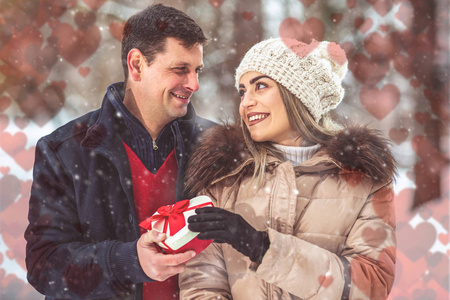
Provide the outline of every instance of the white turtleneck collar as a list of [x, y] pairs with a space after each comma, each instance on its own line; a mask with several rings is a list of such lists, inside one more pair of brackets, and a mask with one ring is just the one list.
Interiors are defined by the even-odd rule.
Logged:
[[297, 166], [303, 162], [308, 160], [313, 157], [314, 154], [320, 149], [321, 145], [317, 144], [312, 146], [303, 147], [297, 146], [286, 146], [278, 144], [273, 144], [274, 147], [283, 152], [286, 158], [287, 159], [294, 165], [292, 166]]

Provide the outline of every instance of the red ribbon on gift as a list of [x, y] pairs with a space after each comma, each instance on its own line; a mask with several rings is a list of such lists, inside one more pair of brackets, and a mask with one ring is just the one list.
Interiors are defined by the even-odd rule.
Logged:
[[154, 215], [148, 218], [139, 224], [139, 226], [150, 231], [152, 227], [151, 223], [162, 219], [166, 219], [164, 226], [164, 232], [167, 232], [167, 227], [170, 225], [171, 232], [175, 233], [182, 229], [185, 225], [185, 222], [183, 212], [194, 209], [206, 206], [212, 204], [211, 202], [200, 204], [189, 208], [190, 200], [183, 200], [171, 205], [161, 206], [157, 211], [159, 214]]
[[169, 224], [172, 232], [177, 232], [185, 226], [183, 212], [186, 211], [190, 204], [189, 200], [184, 200], [175, 203], [174, 205], [169, 205], [160, 207], [157, 211], [160, 215], [154, 215], [150, 218], [150, 222], [154, 222], [163, 219], [167, 219], [165, 223], [164, 229], [165, 233]]

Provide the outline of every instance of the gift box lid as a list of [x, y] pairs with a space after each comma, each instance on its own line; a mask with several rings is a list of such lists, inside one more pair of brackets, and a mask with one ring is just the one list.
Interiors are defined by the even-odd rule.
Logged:
[[207, 196], [202, 195], [191, 199], [180, 201], [174, 204], [160, 207], [156, 213], [151, 217], [141, 223], [140, 226], [148, 230], [154, 229], [159, 232], [166, 233], [166, 238], [163, 242], [159, 242], [158, 245], [163, 249], [168, 249], [174, 251], [179, 249], [194, 239], [200, 232], [193, 232], [188, 229], [188, 224], [187, 219], [191, 216], [196, 214], [194, 209], [202, 207], [213, 206], [211, 199]]

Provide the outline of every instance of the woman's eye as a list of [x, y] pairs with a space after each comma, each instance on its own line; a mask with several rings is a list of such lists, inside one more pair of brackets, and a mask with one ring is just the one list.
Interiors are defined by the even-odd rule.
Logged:
[[238, 92], [241, 99], [245, 94], [245, 91], [243, 90], [239, 90], [239, 92]]
[[267, 85], [263, 83], [256, 83], [256, 90], [259, 90], [267, 87]]

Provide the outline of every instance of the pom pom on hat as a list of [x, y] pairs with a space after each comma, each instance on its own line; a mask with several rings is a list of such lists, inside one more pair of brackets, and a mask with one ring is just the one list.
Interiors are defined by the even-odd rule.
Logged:
[[[237, 90], [239, 87], [239, 80], [246, 72], [255, 71], [268, 76], [286, 88], [302, 102], [314, 118], [317, 123], [340, 103], [344, 96], [344, 90], [341, 84], [347, 72], [347, 59], [344, 50], [336, 43], [324, 41], [320, 42], [313, 40], [309, 45], [296, 40], [290, 39], [272, 38], [261, 42], [253, 46], [245, 55], [236, 71], [235, 78]], [[327, 119], [326, 126], [333, 130], [333, 122]]]

